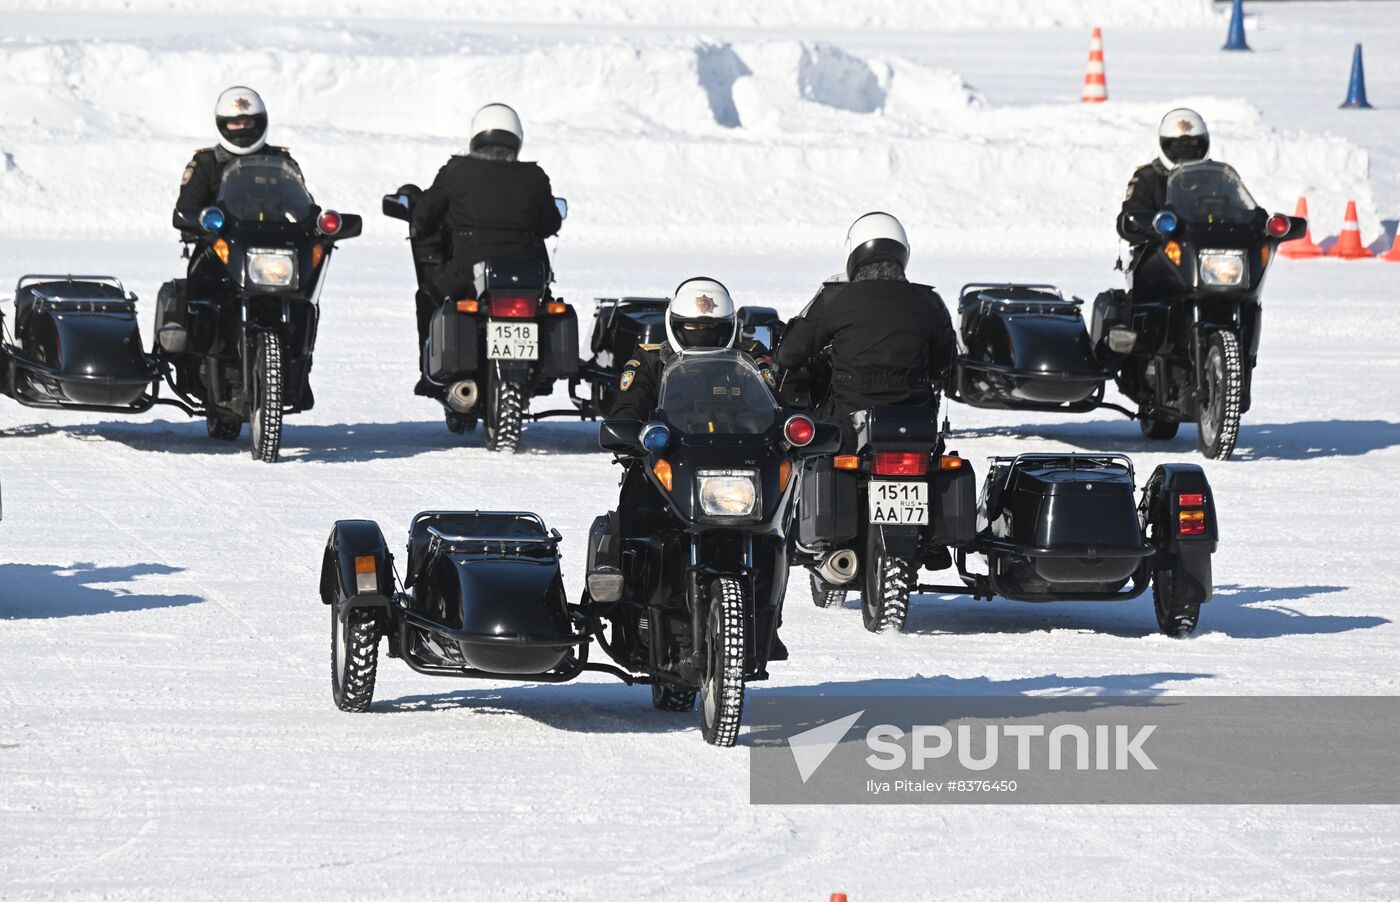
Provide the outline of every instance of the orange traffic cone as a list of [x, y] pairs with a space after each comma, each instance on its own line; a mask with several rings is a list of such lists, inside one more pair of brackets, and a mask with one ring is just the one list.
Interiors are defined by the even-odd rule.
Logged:
[[1335, 245], [1329, 250], [1328, 255], [1345, 259], [1373, 258], [1374, 254], [1361, 243], [1355, 201], [1348, 201], [1342, 230]]
[[1391, 262], [1400, 262], [1400, 226], [1397, 226], [1396, 236], [1390, 249], [1381, 255], [1379, 259], [1385, 260]]
[[847, 894], [842, 892], [835, 892], [831, 894], [830, 902], [848, 902]]
[[[1289, 258], [1315, 258], [1323, 255], [1322, 249], [1312, 241], [1309, 228], [1304, 237], [1283, 243], [1277, 251], [1281, 256]], [[1308, 209], [1306, 197], [1299, 197], [1294, 215], [1306, 219], [1308, 215]]]
[[1103, 52], [1101, 28], [1095, 27], [1092, 32], [1091, 45], [1085, 76], [1081, 100], [1085, 103], [1098, 103], [1108, 100]]

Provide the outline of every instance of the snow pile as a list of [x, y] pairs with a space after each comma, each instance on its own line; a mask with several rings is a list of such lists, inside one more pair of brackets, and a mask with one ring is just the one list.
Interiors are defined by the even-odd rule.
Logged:
[[[72, 39], [0, 45], [0, 73], [9, 87], [0, 102], [0, 234], [54, 235], [78, 228], [92, 235], [166, 235], [178, 174], [193, 148], [211, 143], [210, 100], [232, 80], [258, 86], [272, 107], [272, 141], [291, 145], [323, 204], [367, 213], [367, 234], [385, 241], [401, 237], [401, 226], [377, 216], [379, 196], [407, 181], [426, 183], [449, 153], [461, 148], [471, 111], [481, 102], [504, 99], [520, 109], [527, 127], [527, 155], [541, 160], [571, 204], [570, 245], [826, 246], [856, 214], [878, 207], [899, 213], [922, 239], [956, 251], [1013, 245], [1023, 252], [1113, 251], [1111, 222], [1131, 167], [1151, 158], [1160, 104], [993, 106], [955, 72], [909, 56], [860, 54], [824, 41], [766, 40], [731, 42], [664, 34], [560, 41], [432, 31], [408, 37], [359, 28], [304, 29], [290, 25], [197, 38]], [[1236, 163], [1263, 203], [1286, 208], [1305, 190], [1325, 209], [1355, 196], [1369, 231], [1377, 219], [1365, 180], [1366, 153], [1339, 138], [1276, 134], [1242, 100], [1192, 99], [1214, 125], [1221, 154]]]
[[[261, 18], [334, 17], [413, 19], [469, 23], [524, 22], [546, 25], [803, 27], [957, 29], [992, 27], [1043, 28], [1109, 26], [1148, 26], [1179, 27], [1209, 23], [1219, 18], [1209, 0], [1192, 0], [1166, 4], [1149, 0], [1003, 0], [975, 3], [964, 0], [920, 0], [916, 2], [861, 5], [842, 0], [711, 0], [683, 4], [638, 0], [515, 0], [511, 2], [428, 0], [246, 0], [238, 5], [239, 15]], [[158, 14], [205, 12], [207, 4], [193, 0], [0, 0], [0, 10], [109, 11]]]

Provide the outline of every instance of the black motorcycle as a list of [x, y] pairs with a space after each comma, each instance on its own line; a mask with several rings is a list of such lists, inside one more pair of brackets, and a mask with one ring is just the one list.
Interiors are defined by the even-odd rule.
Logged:
[[[15, 342], [0, 347], [5, 373], [0, 388], [24, 405], [123, 413], [145, 411], [158, 404], [175, 406], [191, 416], [205, 415], [210, 436], [228, 441], [237, 438], [245, 421], [251, 423], [253, 457], [270, 463], [278, 458], [283, 415], [310, 409], [314, 402], [308, 381], [319, 315], [318, 300], [331, 254], [338, 242], [361, 234], [361, 217], [317, 208], [295, 166], [280, 157], [256, 156], [235, 160], [226, 168], [215, 205], [179, 222], [187, 239], [188, 278], [164, 283], [157, 298], [156, 340], [149, 354], [142, 350], [134, 297], [115, 278], [103, 276], [24, 276], [16, 287]], [[176, 397], [160, 397], [162, 379]]]
[[[747, 682], [766, 678], [787, 579], [787, 538], [796, 485], [794, 473], [804, 457], [832, 453], [839, 443], [839, 431], [803, 416], [784, 417], [757, 368], [738, 351], [680, 357], [663, 375], [660, 410], [651, 422], [608, 420], [600, 427], [603, 446], [629, 461], [622, 509], [597, 518], [590, 532], [585, 593], [577, 605], [566, 602], [559, 573], [558, 536], [533, 514], [427, 512], [414, 519], [401, 590], [381, 530], [370, 521], [339, 521], [322, 558], [321, 598], [332, 610], [333, 696], [342, 710], [365, 711], [372, 700], [380, 636], [389, 636], [389, 653], [419, 672], [459, 677], [563, 682], [586, 671], [607, 672], [627, 682], [651, 684], [653, 706], [666, 711], [690, 711], [700, 697], [700, 724], [707, 743], [732, 746], [737, 738]], [[589, 647], [595, 641], [618, 666], [589, 662]]]
[[909, 601], [921, 569], [940, 570], [951, 564], [948, 548], [972, 540], [976, 482], [970, 464], [955, 453], [946, 453], [936, 422], [936, 404], [871, 409], [856, 415], [857, 452], [814, 461], [803, 475], [795, 560], [809, 567], [813, 601], [819, 608], [842, 604], [848, 588], [860, 578], [863, 623], [871, 632], [906, 628]]
[[[488, 260], [477, 268], [473, 297], [434, 302], [425, 343], [420, 354], [420, 372], [430, 394], [442, 402], [448, 429], [460, 435], [474, 428], [479, 419], [484, 423], [485, 445], [489, 450], [511, 452], [518, 450], [525, 420], [553, 414], [528, 414], [529, 399], [551, 395], [556, 380], [574, 378], [579, 366], [577, 316], [572, 306], [550, 294], [552, 276], [546, 263], [538, 258]], [[445, 229], [435, 234], [410, 238], [420, 299], [437, 297], [433, 282], [438, 270], [452, 259], [451, 233]], [[383, 215], [408, 222], [423, 191], [413, 184], [383, 198]], [[564, 199], [555, 199], [562, 217], [568, 210]]]
[[[964, 287], [959, 300], [961, 353], [946, 385], [948, 397], [978, 407], [1040, 411], [1086, 412], [1103, 406], [1138, 419], [1144, 435], [1155, 440], [1174, 438], [1181, 422], [1198, 422], [1201, 453], [1212, 458], [1228, 458], [1234, 450], [1241, 416], [1250, 407], [1250, 377], [1258, 355], [1261, 286], [1278, 244], [1304, 235], [1307, 220], [1261, 210], [1230, 166], [1205, 160], [1176, 167], [1168, 180], [1165, 208], [1155, 215], [1129, 216], [1124, 227], [1145, 240], [1128, 266], [1128, 291], [1104, 291], [1095, 300], [1087, 329], [1078, 299], [1065, 300], [1053, 286], [1028, 284], [975, 284]], [[1127, 407], [1105, 401], [1105, 387], [1110, 378], [1134, 405]]]
[[1128, 291], [1108, 291], [1096, 298], [1091, 334], [1097, 352], [1116, 373], [1119, 390], [1137, 403], [1142, 434], [1153, 439], [1172, 439], [1182, 422], [1197, 422], [1199, 449], [1209, 458], [1229, 459], [1234, 450], [1241, 418], [1251, 404], [1251, 380], [1260, 341], [1260, 292], [1278, 244], [1304, 235], [1307, 220], [1268, 212], [1258, 206], [1235, 171], [1223, 163], [1204, 161], [1178, 166], [1168, 178], [1164, 208], [1150, 219], [1130, 216], [1125, 225], [1146, 240], [1127, 268]]

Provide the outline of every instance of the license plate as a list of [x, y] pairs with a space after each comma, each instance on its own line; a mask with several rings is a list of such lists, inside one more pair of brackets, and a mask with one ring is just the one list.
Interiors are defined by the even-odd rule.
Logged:
[[929, 525], [929, 496], [930, 488], [928, 482], [870, 481], [868, 492], [869, 519], [872, 524], [897, 525]]
[[488, 325], [488, 359], [497, 360], [537, 360], [539, 356], [538, 341], [538, 324], [531, 322], [509, 322], [492, 320]]

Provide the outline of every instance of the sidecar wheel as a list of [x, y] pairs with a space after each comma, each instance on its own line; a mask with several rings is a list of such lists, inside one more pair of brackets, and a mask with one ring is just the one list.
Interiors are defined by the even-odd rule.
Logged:
[[700, 722], [705, 742], [716, 746], [731, 747], [737, 741], [744, 701], [745, 631], [744, 627], [746, 602], [744, 589], [737, 580], [725, 577], [714, 580], [710, 588], [710, 608], [707, 622], [705, 667], [700, 696]]
[[250, 430], [252, 441], [252, 455], [255, 460], [271, 463], [278, 459], [282, 434], [283, 392], [282, 348], [281, 336], [263, 331], [254, 338], [253, 386], [254, 400], [250, 414]]
[[474, 430], [478, 419], [474, 416], [463, 415], [450, 411], [445, 411], [445, 419], [448, 430], [454, 434], [460, 435]]
[[671, 685], [657, 682], [651, 684], [652, 704], [658, 710], [670, 712], [689, 712], [694, 709], [697, 694], [696, 690], [687, 690]]
[[878, 634], [892, 629], [903, 633], [907, 625], [909, 602], [918, 572], [909, 561], [887, 555], [882, 552], [873, 527], [868, 533], [864, 564], [865, 572], [861, 606], [863, 622], [867, 630]]
[[239, 437], [243, 424], [241, 420], [212, 411], [206, 414], [206, 426], [209, 437], [224, 441], [234, 441]]
[[514, 453], [518, 450], [523, 426], [524, 404], [524, 386], [517, 383], [500, 380], [492, 376], [489, 381], [490, 386], [484, 428], [486, 450]]
[[1176, 590], [1177, 582], [1184, 577], [1179, 571], [1179, 565], [1174, 562], [1164, 569], [1157, 570], [1153, 576], [1153, 597], [1156, 616], [1159, 629], [1166, 635], [1173, 638], [1189, 638], [1195, 631], [1199, 621], [1200, 603], [1180, 599]]
[[342, 623], [333, 607], [331, 618], [332, 640], [332, 688], [335, 704], [343, 712], [366, 712], [373, 698], [381, 630], [379, 621], [374, 611], [363, 608], [353, 608]]
[[847, 594], [847, 589], [839, 587], [833, 587], [826, 583], [815, 573], [809, 572], [809, 577], [813, 602], [819, 608], [839, 607], [844, 604]]
[[1243, 369], [1238, 338], [1233, 332], [1223, 330], [1212, 333], [1208, 340], [1205, 363], [1203, 368], [1205, 400], [1198, 417], [1198, 445], [1204, 456], [1213, 459], [1229, 459], [1233, 453], [1239, 433], [1243, 392]]
[[1165, 441], [1175, 438], [1179, 430], [1179, 422], [1172, 421], [1154, 420], [1140, 413], [1139, 418], [1139, 425], [1143, 436], [1149, 439]]

